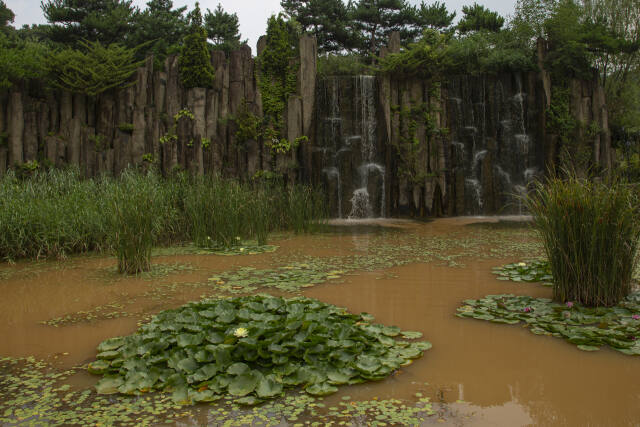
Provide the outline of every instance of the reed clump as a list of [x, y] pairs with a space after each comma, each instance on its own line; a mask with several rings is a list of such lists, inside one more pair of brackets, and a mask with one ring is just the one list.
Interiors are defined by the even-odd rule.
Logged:
[[280, 182], [241, 182], [210, 176], [196, 177], [180, 173], [165, 179], [155, 173], [143, 173], [133, 170], [125, 171], [119, 178], [107, 177], [83, 179], [77, 170], [61, 170], [39, 171], [29, 177], [20, 179], [11, 171], [0, 180], [0, 258], [6, 260], [55, 257], [62, 258], [70, 254], [92, 251], [110, 251], [116, 254], [120, 271], [128, 273], [137, 273], [149, 269], [151, 248], [155, 245], [167, 245], [191, 241], [202, 247], [232, 247], [248, 240], [256, 240], [259, 245], [266, 244], [270, 233], [274, 231], [292, 230], [298, 232], [314, 232], [327, 216], [322, 194], [302, 185], [289, 187]]
[[536, 227], [542, 238], [554, 280], [554, 299], [561, 302], [577, 302], [587, 306], [613, 306], [629, 294], [632, 286], [632, 275], [638, 260], [637, 255], [638, 241], [640, 237], [640, 212], [637, 195], [630, 187], [618, 182], [606, 185], [601, 183], [570, 176], [566, 179], [552, 178], [545, 183], [539, 183], [528, 197], [527, 204], [534, 217]]

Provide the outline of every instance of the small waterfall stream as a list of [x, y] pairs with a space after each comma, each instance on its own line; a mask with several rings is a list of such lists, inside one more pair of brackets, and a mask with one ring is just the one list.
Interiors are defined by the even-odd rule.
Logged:
[[386, 170], [380, 159], [377, 131], [377, 103], [376, 80], [374, 76], [361, 75], [350, 77], [329, 77], [319, 82], [319, 93], [318, 124], [320, 122], [318, 139], [322, 144], [314, 150], [321, 159], [323, 178], [331, 200], [338, 205], [331, 206], [334, 215], [340, 218], [346, 217], [350, 219], [384, 217], [385, 213], [385, 200]]

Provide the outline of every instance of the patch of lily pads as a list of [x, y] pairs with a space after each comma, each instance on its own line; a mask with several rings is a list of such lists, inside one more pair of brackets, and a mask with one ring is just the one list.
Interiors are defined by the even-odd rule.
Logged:
[[183, 424], [189, 419], [198, 424], [234, 426], [257, 425], [274, 426], [282, 424], [283, 420], [293, 425], [305, 423], [312, 426], [356, 424], [365, 425], [417, 425], [429, 419], [434, 413], [430, 399], [421, 396], [417, 401], [393, 399], [352, 400], [348, 395], [335, 404], [327, 404], [322, 397], [314, 397], [302, 391], [287, 393], [282, 399], [274, 399], [258, 407], [249, 408], [235, 403], [231, 395], [211, 404], [206, 412], [178, 405], [172, 401], [170, 396], [158, 393], [138, 395], [99, 395], [91, 389], [78, 388], [68, 384], [69, 379], [80, 372], [79, 368], [62, 371], [55, 370], [51, 365], [31, 358], [23, 359], [0, 358], [0, 425], [24, 426], [41, 425], [53, 426], [90, 425], [148, 426], [162, 424]]
[[492, 269], [493, 273], [499, 276], [496, 278], [499, 280], [519, 282], [542, 282], [543, 285], [548, 286], [553, 286], [553, 276], [548, 261], [544, 259], [539, 259], [509, 264], [500, 267], [496, 267]]
[[476, 300], [465, 300], [464, 305], [457, 310], [457, 316], [506, 324], [516, 324], [524, 322], [531, 332], [538, 335], [546, 335], [562, 338], [585, 351], [595, 351], [606, 345], [622, 353], [629, 355], [640, 355], [640, 293], [631, 294], [616, 306], [608, 308], [604, 307], [592, 308], [582, 306], [576, 303], [568, 302], [564, 304], [556, 303], [546, 298], [535, 298], [527, 296], [501, 295], [492, 295]]
[[161, 247], [153, 249], [152, 254], [154, 256], [196, 255], [224, 255], [228, 256], [239, 255], [254, 255], [264, 253], [270, 253], [275, 252], [279, 247], [275, 245], [260, 245], [255, 241], [244, 241], [236, 245], [229, 247], [216, 246], [210, 247], [202, 247], [191, 244], [163, 248]]
[[[178, 309], [161, 312], [131, 336], [112, 338], [98, 345], [97, 360], [89, 365], [89, 372], [103, 376], [95, 388], [101, 394], [140, 394], [154, 391], [171, 392], [173, 401], [182, 404], [215, 401], [231, 395], [237, 404], [254, 405], [283, 395], [285, 389], [299, 387], [312, 396], [322, 396], [335, 393], [340, 385], [385, 379], [400, 367], [408, 365], [432, 346], [429, 342], [397, 339], [404, 334], [399, 328], [372, 323], [373, 317], [367, 314], [350, 314], [345, 309], [311, 299], [299, 297], [287, 299], [265, 295], [257, 295], [233, 298], [205, 300], [188, 304]], [[403, 335], [411, 340], [421, 337], [420, 332], [408, 332]]]
[[215, 287], [218, 291], [232, 294], [247, 293], [263, 288], [277, 289], [286, 292], [297, 292], [304, 288], [313, 286], [327, 281], [341, 278], [345, 271], [333, 269], [324, 263], [317, 261], [298, 262], [272, 269], [258, 269], [251, 267], [244, 267], [234, 271], [224, 272], [208, 279], [209, 284]]

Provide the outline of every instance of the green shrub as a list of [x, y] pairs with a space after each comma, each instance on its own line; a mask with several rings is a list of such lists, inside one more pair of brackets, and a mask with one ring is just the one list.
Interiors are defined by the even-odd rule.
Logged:
[[629, 187], [616, 183], [609, 185], [583, 180], [571, 176], [564, 180], [554, 178], [544, 184], [539, 183], [528, 199], [527, 204], [534, 216], [536, 226], [543, 240], [554, 281], [554, 299], [561, 302], [578, 302], [587, 306], [613, 306], [629, 294], [633, 272], [637, 261], [637, 248], [640, 235], [640, 220], [637, 197]]
[[111, 184], [113, 188], [109, 202], [108, 219], [110, 239], [118, 260], [118, 269], [120, 273], [135, 274], [151, 270], [151, 250], [159, 239], [159, 235], [163, 225], [163, 215], [166, 211], [167, 205], [166, 193], [162, 191], [162, 184], [159, 177], [154, 174], [150, 174], [143, 178], [135, 172], [129, 170], [124, 172], [119, 182]]
[[120, 88], [130, 86], [136, 82], [129, 80], [139, 66], [143, 65], [145, 61], [136, 61], [136, 49], [131, 49], [115, 44], [104, 46], [99, 42], [83, 41], [79, 43], [81, 49], [66, 48], [49, 54], [45, 61], [46, 67], [50, 75], [50, 82], [53, 87], [94, 96], [113, 88]]
[[185, 36], [179, 58], [180, 78], [182, 85], [186, 88], [192, 88], [196, 87], [207, 88], [212, 86], [215, 74], [210, 61], [210, 56], [207, 44], [207, 32], [203, 26], [201, 13], [197, 2], [195, 9], [189, 14], [190, 20], [190, 25], [189, 34]]

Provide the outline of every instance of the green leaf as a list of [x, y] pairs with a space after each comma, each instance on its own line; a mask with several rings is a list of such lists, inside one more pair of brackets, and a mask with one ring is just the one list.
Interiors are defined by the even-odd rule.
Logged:
[[283, 385], [278, 381], [274, 375], [269, 375], [261, 379], [256, 389], [256, 393], [258, 397], [263, 398], [269, 398], [274, 397], [282, 393], [283, 389]]
[[252, 371], [236, 376], [228, 385], [228, 391], [231, 395], [240, 397], [245, 396], [255, 390], [258, 384], [259, 379], [257, 375]]
[[96, 385], [96, 390], [98, 394], [113, 394], [118, 393], [118, 389], [124, 382], [123, 378], [119, 377], [110, 376], [106, 376], [100, 380]]

